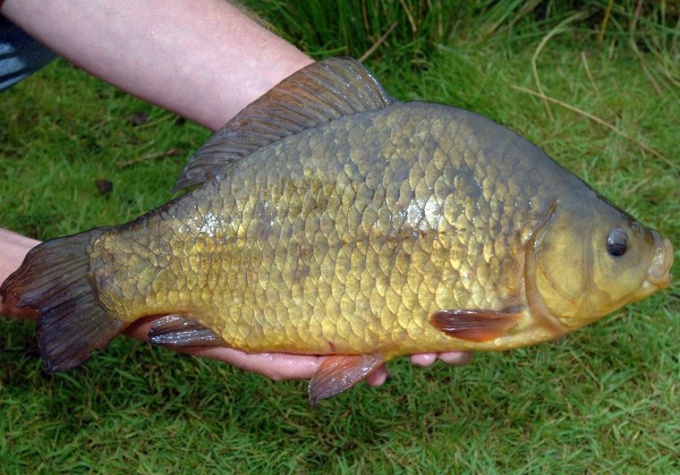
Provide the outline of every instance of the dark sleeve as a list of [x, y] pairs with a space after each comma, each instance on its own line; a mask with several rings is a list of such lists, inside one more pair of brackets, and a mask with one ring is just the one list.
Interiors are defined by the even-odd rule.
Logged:
[[45, 66], [56, 57], [54, 53], [4, 17], [0, 15], [0, 91], [4, 90]]

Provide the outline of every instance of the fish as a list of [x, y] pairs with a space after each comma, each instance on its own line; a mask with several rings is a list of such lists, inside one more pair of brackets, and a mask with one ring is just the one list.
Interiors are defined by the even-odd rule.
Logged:
[[243, 351], [327, 355], [308, 385], [312, 404], [349, 389], [389, 359], [414, 353], [456, 351], [502, 351], [553, 340], [668, 286], [674, 253], [670, 241], [642, 224], [513, 131], [469, 110], [423, 101], [402, 102], [393, 98], [364, 66], [349, 58], [332, 58], [312, 64], [289, 77], [236, 115], [192, 156], [173, 190], [184, 194], [130, 222], [46, 241], [30, 251], [21, 266], [0, 288], [5, 307], [39, 315], [36, 332], [40, 354], [51, 372], [77, 367], [138, 319], [152, 319], [149, 341], [167, 347], [229, 346]]

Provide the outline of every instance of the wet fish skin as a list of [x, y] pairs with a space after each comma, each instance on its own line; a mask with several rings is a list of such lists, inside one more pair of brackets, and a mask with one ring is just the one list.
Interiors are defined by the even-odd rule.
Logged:
[[668, 285], [673, 254], [671, 244], [611, 204], [529, 142], [505, 128], [472, 112], [424, 102], [401, 103], [391, 99], [360, 65], [343, 59], [318, 63], [290, 78], [243, 112], [201, 148], [177, 181], [180, 188], [197, 185], [196, 189], [130, 223], [44, 243], [29, 255], [23, 267], [0, 288], [4, 302], [39, 310], [38, 338], [43, 356], [51, 369], [61, 370], [79, 364], [137, 318], [158, 316], [150, 340], [169, 346], [225, 345], [252, 352], [267, 351], [331, 355], [311, 382], [310, 393], [314, 402], [350, 387], [383, 362], [401, 354], [459, 350], [503, 350], [553, 339]]
[[[480, 117], [445, 107], [435, 112], [431, 104], [408, 104], [386, 113], [366, 114], [361, 123], [340, 119], [327, 127], [309, 131], [308, 137], [288, 137], [270, 149], [255, 153], [228, 171], [231, 180], [212, 180], [165, 211], [148, 216], [124, 232], [114, 228], [96, 242], [92, 251], [95, 273], [103, 276], [98, 293], [103, 304], [128, 322], [141, 315], [179, 313], [198, 317], [231, 345], [250, 351], [295, 351], [315, 354], [340, 353], [441, 351], [446, 349], [470, 349], [479, 345], [462, 340], [453, 348], [451, 339], [431, 325], [428, 318], [438, 310], [452, 308], [502, 308], [521, 305], [521, 269], [523, 249], [535, 228], [547, 215], [551, 200], [532, 196], [514, 198], [509, 210], [500, 198], [512, 191], [503, 183], [483, 175], [477, 144], [462, 141], [478, 123], [461, 123], [454, 115], [484, 122]], [[440, 127], [442, 142], [429, 146], [423, 142]], [[470, 204], [488, 211], [468, 219], [464, 211]], [[488, 200], [479, 182], [494, 180]], [[305, 152], [306, 143], [316, 143], [314, 156]], [[475, 235], [496, 235], [495, 239], [476, 240]], [[453, 153], [457, 138], [464, 153]], [[531, 175], [519, 167], [518, 176]], [[272, 162], [271, 156], [287, 158]]]

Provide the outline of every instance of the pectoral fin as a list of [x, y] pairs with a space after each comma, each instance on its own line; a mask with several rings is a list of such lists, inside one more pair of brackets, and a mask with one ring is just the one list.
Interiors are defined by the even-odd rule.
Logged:
[[166, 315], [156, 320], [152, 323], [148, 334], [150, 342], [159, 345], [179, 348], [186, 347], [209, 346], [225, 346], [224, 340], [210, 329], [202, 325], [192, 318], [184, 315]]
[[384, 362], [384, 358], [379, 355], [370, 354], [368, 355], [335, 355], [327, 357], [320, 366], [310, 382], [309, 389], [310, 404], [315, 405], [321, 400], [338, 394], [350, 388], [362, 380], [369, 374], [376, 369]]
[[521, 307], [511, 307], [501, 311], [497, 311], [482, 309], [470, 309], [442, 310], [432, 315], [429, 320], [434, 327], [451, 337], [474, 342], [487, 342], [507, 334], [514, 326], [518, 324], [521, 316]]

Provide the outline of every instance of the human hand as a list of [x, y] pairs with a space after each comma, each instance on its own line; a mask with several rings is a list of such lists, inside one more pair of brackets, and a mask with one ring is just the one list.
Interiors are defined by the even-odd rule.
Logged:
[[[311, 379], [326, 356], [298, 355], [286, 353], [273, 353], [267, 352], [250, 354], [239, 350], [227, 347], [212, 346], [210, 347], [195, 347], [173, 348], [177, 351], [188, 354], [222, 361], [244, 370], [258, 373], [273, 380]], [[414, 354], [410, 356], [412, 364], [424, 367], [432, 365], [437, 359], [452, 365], [463, 365], [469, 363], [473, 353], [465, 352], [444, 352], [442, 353], [430, 353]], [[148, 334], [152, 321], [142, 321], [131, 324], [125, 331], [126, 335], [138, 339], [148, 341]], [[381, 366], [366, 377], [365, 382], [370, 386], [381, 386], [389, 376], [385, 365]], [[16, 317], [32, 319], [37, 318], [37, 313], [29, 311], [20, 312], [15, 309], [10, 313]], [[0, 299], [0, 315], [9, 313], [9, 309], [4, 308]]]
[[[250, 354], [227, 347], [204, 347], [202, 348], [185, 348], [185, 352], [197, 356], [220, 360], [242, 369], [261, 374], [273, 380], [311, 379], [314, 375], [326, 356], [319, 356], [299, 355], [284, 353], [264, 353]], [[424, 367], [431, 365], [438, 359], [448, 364], [457, 365], [467, 364], [471, 359], [473, 353], [465, 352], [446, 352], [442, 353], [431, 353], [415, 354], [410, 357], [412, 364]], [[385, 383], [389, 374], [385, 365], [382, 365], [365, 378], [365, 382], [370, 386], [376, 387]]]
[[[273, 380], [311, 379], [323, 361], [326, 356], [300, 355], [285, 353], [273, 353], [267, 352], [250, 354], [233, 348], [213, 346], [210, 347], [195, 347], [171, 348], [183, 353], [223, 361], [244, 370], [258, 373]], [[411, 355], [411, 362], [416, 365], [424, 367], [431, 365], [438, 359], [448, 364], [457, 365], [467, 364], [471, 360], [472, 352], [444, 352], [442, 353], [425, 353]], [[140, 321], [129, 326], [125, 333], [129, 336], [143, 340], [148, 340], [148, 333], [153, 321]], [[364, 378], [368, 386], [380, 386], [385, 382], [388, 376], [388, 372], [384, 364]]]

